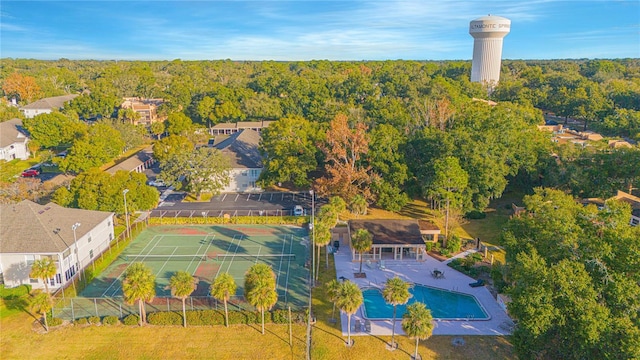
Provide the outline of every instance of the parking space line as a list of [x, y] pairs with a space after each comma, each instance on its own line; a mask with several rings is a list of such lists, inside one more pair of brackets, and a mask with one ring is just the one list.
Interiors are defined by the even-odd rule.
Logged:
[[275, 193], [271, 193], [270, 196], [270, 200], [268, 201], [272, 201], [273, 197], [273, 194]]
[[234, 201], [238, 201], [237, 200], [239, 196], [239, 194], [237, 194], [234, 200]]
[[225, 201], [227, 194], [225, 193], [221, 200], [223, 203]]
[[250, 193], [247, 197], [246, 201], [249, 201], [251, 196], [251, 195]]
[[262, 193], [260, 193], [259, 196], [258, 201], [262, 200], [261, 199]]
[[281, 201], [284, 201], [284, 193], [282, 193]]

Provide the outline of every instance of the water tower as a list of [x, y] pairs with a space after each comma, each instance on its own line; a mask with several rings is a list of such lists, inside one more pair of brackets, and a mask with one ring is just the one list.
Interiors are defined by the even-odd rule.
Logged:
[[498, 83], [500, 76], [502, 48], [503, 44], [503, 39], [510, 31], [511, 20], [503, 17], [488, 15], [471, 21], [469, 31], [470, 35], [474, 38], [474, 44], [472, 65], [471, 78], [471, 82], [479, 82], [492, 87]]

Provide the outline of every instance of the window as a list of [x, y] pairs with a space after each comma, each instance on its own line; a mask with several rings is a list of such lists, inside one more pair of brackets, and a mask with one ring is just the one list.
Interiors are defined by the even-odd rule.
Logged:
[[249, 171], [251, 172], [250, 173], [252, 178], [258, 178], [258, 177], [260, 173], [261, 172], [257, 169], [253, 169]]
[[90, 234], [88, 238], [88, 242], [89, 244], [92, 240], [92, 238]]
[[94, 253], [92, 248], [89, 253], [90, 258], [93, 258]]
[[29, 282], [33, 284], [37, 284], [38, 283], [38, 279], [30, 278], [29, 277]]
[[242, 176], [247, 176], [248, 175], [248, 171], [247, 170], [243, 170], [242, 172]]
[[56, 281], [58, 284], [62, 283], [62, 279], [61, 274], [57, 273], [59, 274], [56, 274]]
[[251, 187], [254, 188], [256, 187], [256, 182], [255, 181], [251, 181], [250, 184]]
[[66, 259], [70, 254], [71, 250], [69, 248], [67, 249], [63, 252], [63, 259]]
[[109, 233], [109, 240], [112, 241], [113, 239], [113, 234], [111, 233]]

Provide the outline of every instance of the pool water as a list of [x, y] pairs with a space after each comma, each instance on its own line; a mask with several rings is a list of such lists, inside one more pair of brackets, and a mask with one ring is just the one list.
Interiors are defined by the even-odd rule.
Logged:
[[[431, 311], [432, 317], [438, 319], [464, 319], [485, 320], [490, 318], [474, 296], [435, 288], [416, 284], [410, 290], [412, 296], [406, 305], [397, 305], [397, 311], [396, 318], [401, 318], [406, 310], [406, 306], [416, 302], [423, 302]], [[375, 288], [363, 289], [365, 317], [369, 319], [391, 319], [393, 316], [393, 306], [386, 303], [382, 295], [381, 290]]]

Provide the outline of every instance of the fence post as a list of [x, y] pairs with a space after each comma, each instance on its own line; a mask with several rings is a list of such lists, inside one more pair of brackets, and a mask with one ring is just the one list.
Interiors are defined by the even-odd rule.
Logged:
[[123, 318], [122, 305], [120, 302], [119, 307], [120, 315], [120, 319], [121, 319]]
[[167, 306], [167, 311], [171, 311], [170, 306], [169, 298], [167, 296], [166, 300]]
[[97, 304], [97, 298], [94, 298], [94, 305], [97, 318], [98, 317], [99, 317], [98, 309]]
[[71, 299], [71, 319], [72, 321], [76, 319], [76, 314], [74, 310], [73, 309], [73, 298], [69, 298], [70, 301]]

